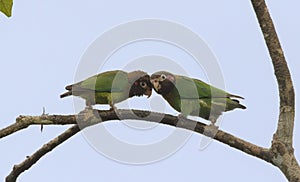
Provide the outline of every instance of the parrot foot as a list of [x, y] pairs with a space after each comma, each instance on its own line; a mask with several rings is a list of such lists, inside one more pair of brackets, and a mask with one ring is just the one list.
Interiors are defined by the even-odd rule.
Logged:
[[177, 117], [179, 118], [177, 119], [187, 119], [187, 118], [184, 114], [180, 113]]
[[98, 111], [99, 110], [95, 110], [91, 107], [86, 107], [85, 109], [78, 113], [77, 122], [79, 125], [79, 126], [84, 128], [87, 124], [92, 123], [96, 123], [99, 119], [100, 118], [100, 120], [102, 119], [99, 117]]
[[214, 137], [218, 131], [218, 129], [219, 127], [213, 124], [211, 124], [206, 126], [205, 125], [204, 133], [202, 133], [206, 136], [211, 137], [209, 138], [214, 138]]
[[183, 126], [186, 124], [184, 124], [186, 119], [188, 118], [183, 114], [181, 112], [177, 117], [178, 121], [177, 122], [177, 126], [180, 126], [178, 127]]
[[83, 109], [85, 110], [80, 111], [78, 115], [84, 115], [91, 112], [92, 110], [93, 112], [93, 107], [91, 106], [87, 106]]
[[87, 105], [84, 110], [92, 110], [93, 108], [91, 105]]
[[117, 109], [117, 108], [113, 103], [111, 106], [110, 104], [110, 108], [109, 111], [116, 111]]

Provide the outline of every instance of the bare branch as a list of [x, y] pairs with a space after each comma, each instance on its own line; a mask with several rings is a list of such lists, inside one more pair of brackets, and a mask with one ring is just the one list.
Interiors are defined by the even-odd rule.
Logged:
[[[34, 124], [78, 124], [81, 129], [93, 125], [103, 122], [114, 120], [123, 120], [130, 119], [139, 120], [143, 122], [154, 122], [158, 123], [186, 129], [192, 131], [209, 136], [203, 132], [207, 126], [203, 123], [199, 122], [185, 118], [180, 118], [171, 115], [151, 112], [147, 111], [133, 110], [102, 111], [96, 110], [85, 110], [77, 115], [59, 116], [55, 115], [37, 116], [24, 116], [18, 117], [24, 122], [28, 122]], [[239, 138], [225, 132], [219, 130], [216, 134], [214, 139], [220, 142], [242, 151], [246, 153], [260, 158], [268, 162], [269, 162], [271, 157], [268, 149], [252, 144]]]
[[17, 118], [15, 123], [7, 127], [0, 130], [0, 139], [13, 133], [26, 128], [31, 125], [50, 125], [54, 124], [63, 125], [70, 124], [74, 124], [74, 118], [70, 117], [73, 115], [67, 115], [63, 116], [59, 115], [53, 115], [49, 116], [47, 115], [44, 115], [40, 116], [20, 116]]
[[265, 41], [272, 59], [272, 63], [274, 67], [276, 79], [278, 83], [280, 102], [280, 112], [278, 122], [277, 129], [273, 137], [272, 146], [270, 150], [272, 158], [271, 161], [274, 165], [278, 166], [285, 175], [289, 181], [300, 181], [300, 167], [294, 155], [293, 142], [294, 116], [295, 118], [295, 97], [293, 85], [290, 73], [276, 31], [272, 20], [265, 2], [264, 0], [251, 0], [254, 9], [262, 31], [264, 36]]
[[[42, 157], [46, 154], [54, 149], [54, 148], [68, 139], [78, 132], [80, 131], [78, 125], [75, 125], [70, 128], [63, 133], [46, 144], [45, 144], [38, 150], [35, 153], [28, 157], [23, 162], [19, 164], [14, 166], [12, 171], [11, 172], [6, 178], [6, 182], [15, 182], [18, 176], [23, 172], [28, 169], [33, 165]], [[73, 116], [68, 116], [71, 117]], [[55, 118], [57, 117], [52, 117]]]
[[277, 140], [287, 145], [292, 150], [293, 135], [295, 106], [294, 108], [295, 100], [293, 85], [287, 63], [285, 59], [284, 54], [282, 49], [272, 20], [265, 2], [264, 0], [252, 0], [252, 4], [256, 13], [263, 35], [271, 57], [275, 72], [275, 75], [278, 83], [280, 99], [280, 112], [277, 130], [274, 136], [274, 140]]
[[[106, 121], [112, 118], [117, 118], [121, 120], [130, 119], [134, 119], [143, 121], [158, 122], [161, 124], [164, 124], [197, 132], [197, 133], [209, 136], [205, 131], [206, 124], [196, 121], [185, 118], [178, 117], [166, 114], [156, 113], [150, 112], [146, 111], [132, 110], [134, 111], [128, 110], [118, 110], [118, 113], [110, 112], [104, 113], [101, 111], [99, 111], [99, 114], [102, 120], [102, 121]], [[270, 163], [271, 156], [268, 149], [255, 145], [225, 132], [219, 130], [214, 137], [214, 139], [220, 142], [242, 151], [246, 153], [260, 158]]]

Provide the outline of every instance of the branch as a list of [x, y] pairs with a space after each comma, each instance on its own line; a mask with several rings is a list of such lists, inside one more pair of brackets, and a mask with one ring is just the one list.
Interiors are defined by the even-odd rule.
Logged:
[[30, 126], [31, 125], [50, 125], [55, 124], [62, 125], [71, 124], [75, 124], [71, 122], [73, 122], [75, 118], [72, 118], [72, 115], [67, 115], [63, 116], [59, 115], [53, 115], [49, 116], [47, 115], [44, 115], [40, 116], [20, 116], [17, 118], [15, 123], [5, 128], [0, 130], [0, 139], [9, 135], [13, 133], [26, 128]]
[[[146, 121], [159, 123], [186, 129], [192, 131], [208, 136], [210, 134], [204, 132], [207, 125], [190, 119], [178, 117], [166, 114], [137, 110], [115, 110], [105, 111], [88, 109], [83, 111], [77, 115], [53, 115], [31, 116], [19, 116], [16, 123], [0, 131], [0, 136], [4, 136], [32, 125], [48, 125], [52, 124], [57, 125], [74, 124], [76, 125], [70, 128], [60, 135], [43, 146], [37, 151], [29, 157], [19, 164], [14, 166], [12, 171], [6, 178], [6, 182], [11, 182], [16, 181], [17, 177], [23, 172], [28, 169], [38, 161], [39, 159], [82, 129], [100, 123], [113, 120], [121, 120], [132, 119], [144, 122]], [[258, 157], [270, 163], [271, 155], [267, 149], [257, 146], [225, 132], [218, 130], [215, 136], [215, 140], [254, 156]]]
[[280, 99], [280, 112], [277, 130], [274, 136], [274, 140], [281, 142], [291, 149], [292, 149], [293, 137], [294, 120], [295, 110], [295, 99], [293, 85], [291, 77], [284, 54], [282, 49], [272, 20], [265, 2], [264, 0], [252, 0], [252, 4], [257, 16], [262, 32], [271, 57], [275, 72], [275, 74], [278, 84]]
[[[89, 109], [91, 110], [86, 110], [76, 115], [60, 116], [56, 115], [36, 116], [21, 116], [16, 120], [22, 120], [18, 122], [30, 123], [39, 125], [40, 124], [55, 124], [59, 125], [64, 124], [78, 124], [81, 129], [100, 123], [113, 120], [120, 120], [133, 119], [138, 121], [147, 122], [154, 122], [158, 123], [172, 126], [182, 128], [199, 133], [204, 135], [209, 136], [209, 133], [204, 132], [207, 125], [203, 123], [185, 118], [178, 117], [167, 114], [158, 113], [146, 111], [136, 110], [125, 110], [107, 111], [93, 110]], [[267, 149], [253, 144], [220, 130], [216, 134], [214, 139], [220, 142], [242, 151], [246, 153], [260, 158], [270, 163], [270, 154]]]
[[[10, 174], [6, 177], [6, 182], [15, 182], [18, 176], [23, 172], [28, 169], [39, 160], [39, 159], [52, 150], [57, 146], [65, 141], [75, 134], [80, 131], [78, 125], [75, 125], [70, 128], [63, 133], [46, 144], [45, 144], [38, 150], [21, 163], [17, 165], [14, 165], [13, 169]], [[30, 117], [33, 118], [38, 118], [36, 117]], [[55, 118], [57, 117], [53, 117], [51, 118]]]
[[[102, 122], [107, 121], [113, 119], [124, 120], [129, 119], [133, 119], [137, 120], [154, 122], [168, 125], [193, 131], [206, 136], [210, 137], [209, 133], [204, 132], [207, 125], [203, 123], [185, 118], [178, 117], [167, 114], [156, 113], [147, 111], [133, 110], [117, 110], [117, 114], [113, 111], [108, 112], [98, 111], [99, 116], [100, 115]], [[214, 137], [214, 139], [220, 142], [242, 151], [246, 153], [260, 158], [268, 162], [270, 161], [271, 156], [267, 149], [263, 148], [241, 139], [223, 131], [219, 130]], [[94, 121], [89, 120], [89, 124], [88, 125], [92, 124], [96, 124], [99, 120], [98, 121], [94, 120]], [[88, 118], [93, 118], [92, 116]]]
[[280, 104], [280, 112], [278, 122], [277, 129], [273, 137], [272, 145], [270, 151], [272, 153], [272, 157], [271, 161], [274, 165], [279, 167], [280, 169], [285, 175], [289, 181], [300, 181], [300, 167], [294, 155], [293, 142], [294, 116], [295, 118], [295, 97], [293, 85], [291, 77], [284, 54], [282, 49], [272, 20], [265, 2], [264, 0], [251, 0], [254, 9], [262, 31], [264, 36], [265, 41], [272, 59], [272, 63], [274, 68], [279, 90]]

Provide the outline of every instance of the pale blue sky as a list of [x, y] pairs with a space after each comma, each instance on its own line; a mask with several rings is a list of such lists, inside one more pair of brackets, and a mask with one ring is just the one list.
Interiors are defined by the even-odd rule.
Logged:
[[[191, 29], [206, 41], [216, 56], [223, 73], [227, 91], [246, 97], [243, 103], [248, 108], [244, 111], [238, 110], [224, 114], [221, 129], [260, 146], [269, 147], [272, 136], [276, 128], [278, 111], [278, 91], [270, 60], [254, 13], [250, 1], [233, 0], [229, 1], [190, 1], [180, 2], [155, 0], [147, 2], [133, 0], [127, 1], [71, 1], [27, 0], [14, 2], [13, 17], [9, 19], [0, 14], [0, 75], [2, 86], [2, 112], [0, 119], [1, 128], [13, 123], [18, 115], [40, 115], [44, 106], [48, 114], [74, 114], [73, 99], [60, 99], [59, 96], [64, 90], [65, 85], [73, 82], [75, 73], [81, 57], [90, 44], [104, 32], [119, 24], [138, 19], [149, 18], [163, 19], [177, 22]], [[164, 160], [145, 165], [131, 165], [119, 163], [100, 154], [89, 145], [81, 134], [77, 134], [38, 161], [31, 169], [20, 176], [19, 181], [131, 181], [200, 181], [270, 181], [281, 182], [286, 180], [279, 170], [272, 165], [215, 141], [203, 151], [198, 151], [201, 135], [193, 134], [189, 141], [177, 152]], [[300, 86], [299, 60], [300, 24], [299, 2], [273, 2], [268, 2], [293, 78], [296, 94]], [[39, 127], [32, 127], [0, 140], [1, 153], [0, 158], [0, 178], [4, 178], [11, 170], [13, 165], [22, 161], [45, 143], [69, 127], [55, 126], [45, 126], [42, 134]], [[299, 123], [296, 122], [294, 138], [296, 158], [300, 158], [300, 149], [299, 140], [300, 134]], [[108, 128], [123, 133], [131, 130], [122, 128], [120, 123], [111, 122], [106, 124]], [[190, 75], [201, 78], [202, 72], [191, 65]], [[145, 131], [146, 141], [157, 135], [156, 130]], [[174, 129], [166, 126], [159, 126], [159, 135]], [[299, 98], [296, 96], [296, 121], [299, 120]], [[148, 46], [142, 46], [136, 50], [146, 53]], [[138, 137], [130, 133], [126, 137]], [[139, 132], [139, 137], [144, 136]], [[174, 55], [178, 54], [174, 49]]]

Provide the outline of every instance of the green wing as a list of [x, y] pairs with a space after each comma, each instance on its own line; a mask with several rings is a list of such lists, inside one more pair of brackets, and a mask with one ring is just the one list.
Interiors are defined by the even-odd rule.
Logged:
[[129, 84], [127, 74], [126, 72], [120, 70], [116, 70], [114, 71], [110, 71], [98, 74], [87, 79], [72, 86], [74, 86], [78, 88], [78, 89], [89, 90], [99, 92], [123, 92]]
[[176, 76], [176, 82], [175, 84], [181, 97], [181, 98], [185, 99], [202, 98], [212, 98], [212, 96], [215, 98], [224, 98], [232, 96], [234, 96], [222, 90], [212, 86], [200, 80], [190, 78], [183, 76]]

